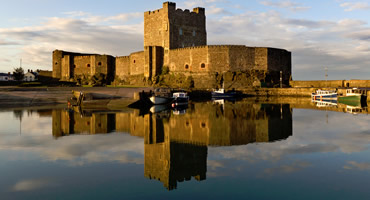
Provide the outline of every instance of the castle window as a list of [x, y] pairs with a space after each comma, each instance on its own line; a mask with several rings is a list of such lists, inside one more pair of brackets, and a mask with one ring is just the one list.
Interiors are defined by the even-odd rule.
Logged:
[[197, 36], [196, 35], [196, 31], [194, 29], [193, 31], [193, 37]]
[[76, 65], [74, 63], [73, 68], [76, 68]]
[[183, 35], [183, 29], [181, 27], [179, 30], [179, 35]]
[[206, 123], [202, 122], [201, 125], [202, 128], [205, 128], [206, 127]]
[[59, 62], [55, 62], [55, 65], [59, 64], [57, 63]]
[[103, 64], [100, 62], [99, 61], [98, 66], [101, 66]]
[[186, 71], [187, 70], [189, 69], [189, 65], [187, 63], [185, 66]]
[[136, 63], [136, 60], [134, 60], [133, 63]]
[[87, 64], [87, 67], [90, 67], [90, 64]]
[[205, 64], [203, 62], [201, 65], [202, 70], [203, 69], [205, 68]]

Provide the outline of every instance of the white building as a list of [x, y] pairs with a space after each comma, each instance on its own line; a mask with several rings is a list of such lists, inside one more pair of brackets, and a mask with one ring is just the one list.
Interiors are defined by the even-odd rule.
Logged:
[[14, 80], [13, 76], [9, 73], [0, 73], [0, 81], [10, 81]]
[[28, 82], [37, 80], [37, 73], [33, 72], [27, 72], [24, 76], [24, 77], [23, 81], [27, 81]]

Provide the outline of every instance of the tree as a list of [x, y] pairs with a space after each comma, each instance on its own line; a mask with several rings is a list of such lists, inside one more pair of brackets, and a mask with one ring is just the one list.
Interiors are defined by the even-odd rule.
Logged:
[[18, 67], [20, 68], [15, 68], [13, 72], [14, 79], [18, 81], [22, 81], [24, 77], [24, 71], [22, 67]]

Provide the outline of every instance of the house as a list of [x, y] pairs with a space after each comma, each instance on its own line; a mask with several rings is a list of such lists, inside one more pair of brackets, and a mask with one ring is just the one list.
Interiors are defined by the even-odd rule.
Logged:
[[35, 72], [28, 70], [28, 71], [24, 76], [23, 81], [27, 81], [28, 82], [37, 80], [37, 78], [38, 74]]
[[7, 73], [0, 73], [0, 81], [10, 81], [14, 80], [13, 76], [9, 73], [11, 72]]

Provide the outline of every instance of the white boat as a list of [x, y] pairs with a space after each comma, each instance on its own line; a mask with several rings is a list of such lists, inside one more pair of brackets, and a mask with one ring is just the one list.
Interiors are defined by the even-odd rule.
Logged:
[[221, 88], [221, 89], [216, 90], [211, 93], [212, 94], [212, 98], [218, 99], [227, 98], [234, 98], [236, 96], [236, 92], [232, 91], [230, 92], [226, 92], [225, 89]]
[[150, 97], [149, 98], [151, 102], [155, 105], [168, 104], [172, 101], [173, 101], [173, 99], [171, 95], [171, 89], [169, 88], [156, 88], [154, 91], [153, 95]]
[[159, 113], [169, 109], [169, 106], [167, 105], [163, 105], [164, 104], [160, 105], [154, 105], [150, 108], [150, 112], [153, 113]]
[[312, 100], [337, 100], [337, 95], [338, 97], [336, 90], [320, 90], [320, 89], [315, 92], [317, 93], [313, 93], [311, 94]]
[[149, 98], [151, 102], [155, 105], [158, 105], [170, 103], [173, 99], [173, 98], [164, 97], [158, 96], [152, 96]]
[[335, 100], [312, 100], [312, 102], [313, 102], [317, 105], [315, 106], [321, 108], [326, 107], [338, 107], [337, 101]]
[[354, 115], [362, 112], [363, 111], [362, 107], [357, 106], [353, 106], [347, 105], [346, 110], [347, 113], [355, 114]]
[[172, 94], [174, 95], [172, 96], [174, 100], [173, 101], [172, 105], [173, 107], [183, 105], [187, 105], [189, 100], [189, 96], [187, 96], [187, 93], [183, 92], [177, 92]]

